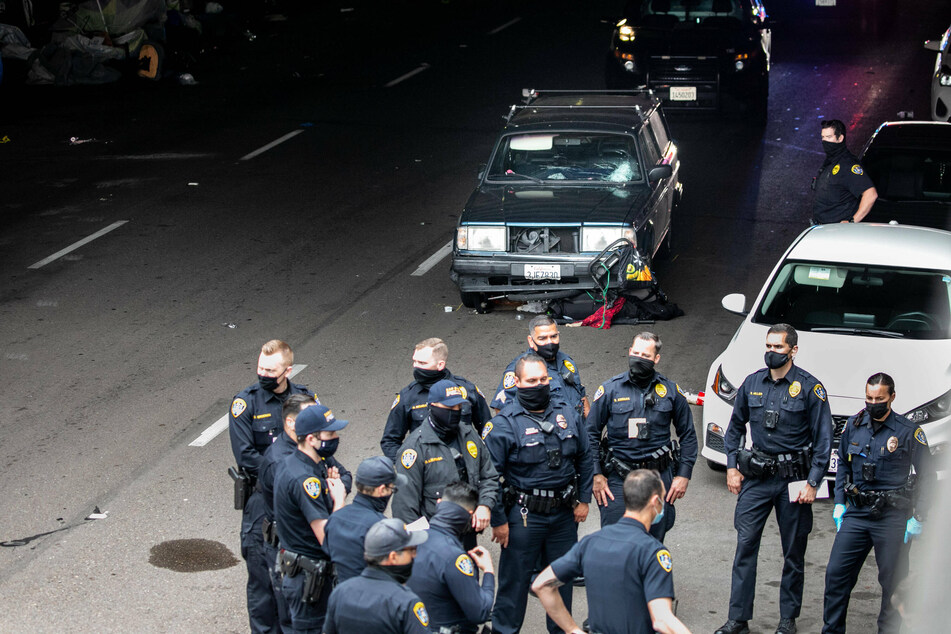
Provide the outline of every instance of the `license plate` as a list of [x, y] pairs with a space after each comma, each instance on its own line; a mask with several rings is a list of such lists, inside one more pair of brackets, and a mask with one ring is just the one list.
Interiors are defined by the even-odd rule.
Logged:
[[833, 473], [837, 473], [839, 457], [838, 456], [838, 449], [832, 449], [831, 451], [829, 468], [829, 472]]
[[561, 280], [561, 269], [560, 265], [525, 264], [524, 269], [524, 277], [528, 279], [539, 280]]
[[690, 86], [671, 86], [670, 91], [670, 101], [695, 101], [697, 98], [697, 88]]
[[815, 6], [836, 6], [836, 0], [816, 0]]

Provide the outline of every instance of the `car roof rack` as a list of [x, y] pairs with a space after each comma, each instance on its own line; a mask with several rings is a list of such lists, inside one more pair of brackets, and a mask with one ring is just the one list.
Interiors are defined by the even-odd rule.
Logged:
[[522, 88], [522, 96], [525, 102], [521, 105], [513, 104], [505, 117], [506, 122], [510, 122], [513, 116], [519, 111], [526, 108], [564, 109], [568, 110], [593, 109], [608, 109], [613, 110], [629, 108], [635, 111], [643, 121], [645, 112], [640, 103], [628, 106], [615, 104], [607, 105], [539, 105], [534, 102], [537, 98], [543, 96], [588, 95], [646, 96], [656, 103], [660, 104], [654, 97], [653, 91], [644, 85], [636, 89], [618, 90], [563, 90]]

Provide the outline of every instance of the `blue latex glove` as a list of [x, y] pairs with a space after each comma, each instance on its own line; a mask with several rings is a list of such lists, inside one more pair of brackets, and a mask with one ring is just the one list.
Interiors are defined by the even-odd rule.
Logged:
[[836, 527], [836, 532], [839, 532], [841, 525], [843, 521], [843, 517], [846, 511], [846, 506], [843, 504], [835, 504], [832, 516]]
[[908, 519], [904, 536], [904, 543], [906, 544], [911, 540], [920, 536], [922, 528], [922, 523], [913, 517]]

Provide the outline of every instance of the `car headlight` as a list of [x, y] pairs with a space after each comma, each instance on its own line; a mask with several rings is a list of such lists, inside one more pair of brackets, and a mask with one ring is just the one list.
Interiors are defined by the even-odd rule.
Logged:
[[635, 236], [633, 228], [625, 227], [594, 227], [584, 226], [581, 231], [582, 241], [582, 251], [589, 252], [600, 252], [614, 242], [620, 239], [626, 239], [636, 246]]
[[506, 226], [492, 226], [466, 225], [457, 228], [457, 246], [459, 250], [482, 251], [506, 251]]
[[737, 71], [741, 71], [746, 67], [750, 60], [751, 56], [749, 53], [743, 53], [735, 55], [734, 62], [734, 66]]
[[947, 416], [951, 413], [951, 391], [949, 391], [933, 400], [919, 407], [908, 412], [904, 416], [917, 425], [922, 425]]
[[720, 398], [726, 402], [732, 404], [735, 399], [737, 392], [736, 387], [725, 377], [721, 364], [717, 370], [711, 387]]
[[629, 25], [623, 25], [618, 28], [618, 36], [620, 41], [625, 42], [629, 42], [635, 40], [635, 35], [634, 28]]
[[943, 86], [951, 86], [951, 74], [941, 74], [939, 77], [939, 84]]

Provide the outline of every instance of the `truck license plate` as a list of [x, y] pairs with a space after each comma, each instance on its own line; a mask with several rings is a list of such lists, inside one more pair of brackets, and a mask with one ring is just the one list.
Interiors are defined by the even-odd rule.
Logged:
[[833, 473], [837, 473], [838, 467], [838, 449], [832, 449], [831, 452], [830, 457], [829, 472]]
[[524, 277], [528, 279], [539, 280], [561, 280], [561, 270], [560, 265], [526, 264], [524, 267]]
[[670, 101], [695, 101], [697, 98], [697, 88], [692, 86], [671, 86], [670, 91]]

